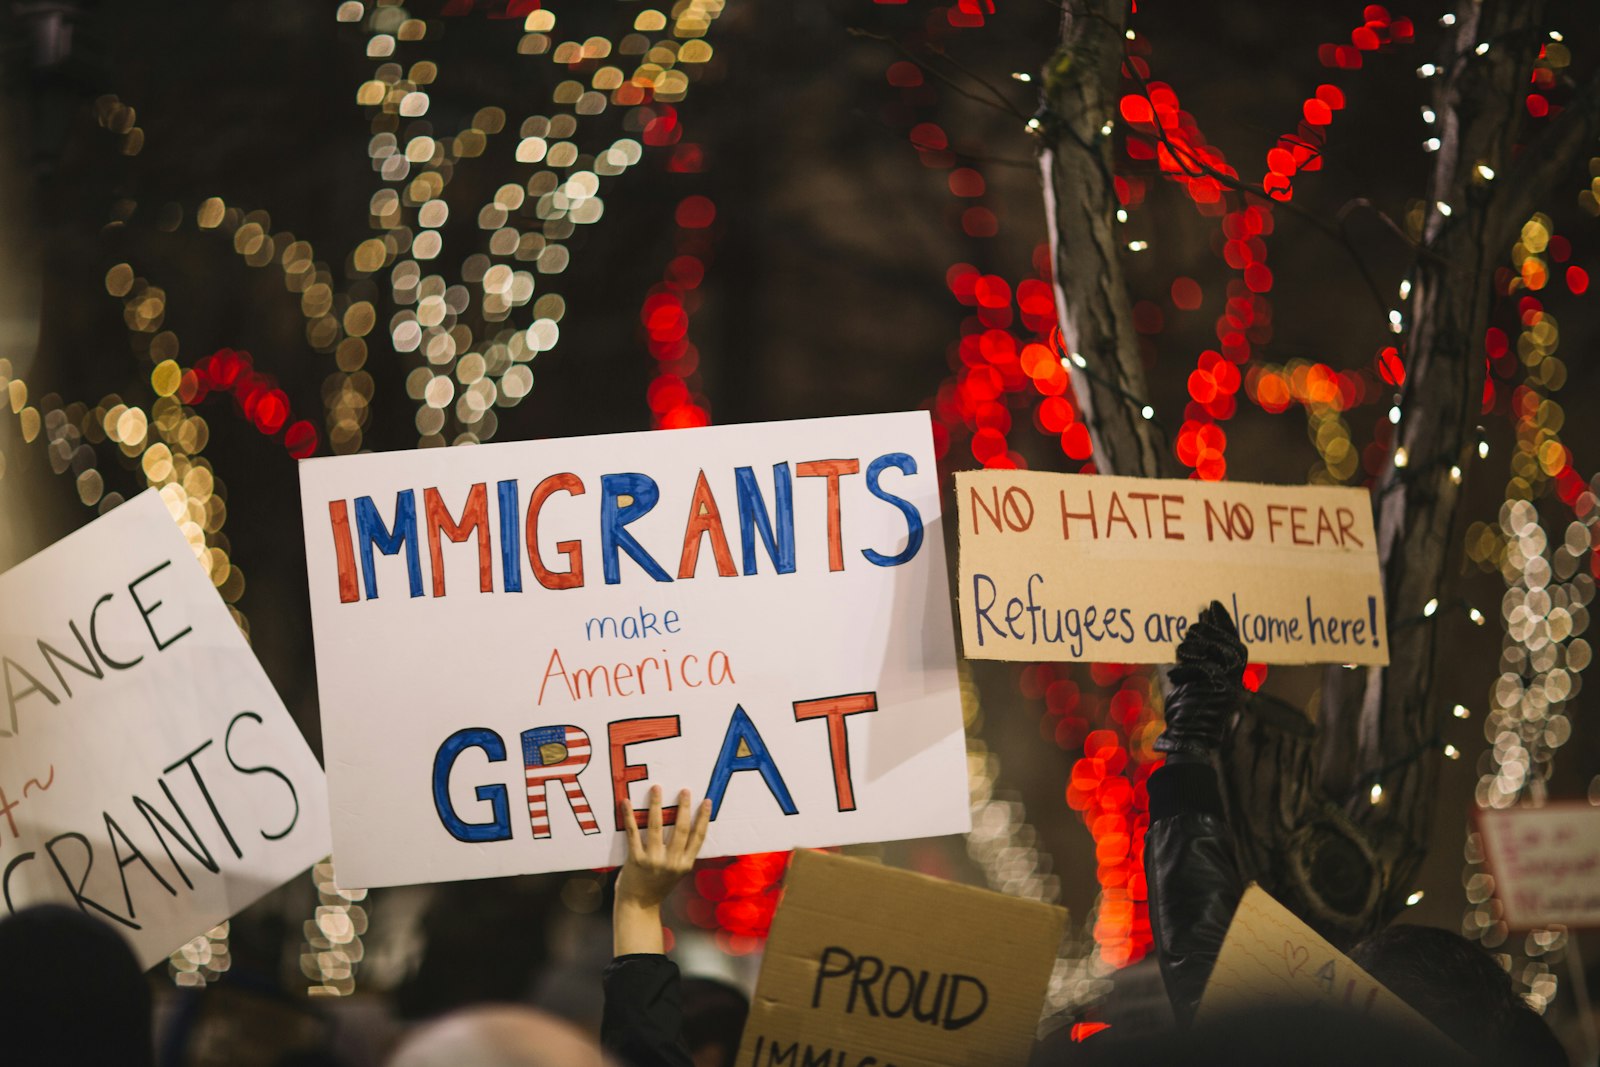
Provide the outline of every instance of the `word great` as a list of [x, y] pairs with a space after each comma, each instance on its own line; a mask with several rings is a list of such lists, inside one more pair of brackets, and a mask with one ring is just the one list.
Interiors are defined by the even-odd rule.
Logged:
[[[523, 767], [520, 789], [527, 798], [530, 824], [534, 839], [551, 838], [549, 788], [558, 784], [583, 835], [600, 833], [589, 796], [579, 779], [591, 763], [592, 743], [587, 731], [572, 725], [547, 725], [524, 731], [519, 736]], [[453, 771], [465, 752], [477, 749], [489, 764], [508, 761], [507, 745], [499, 733], [484, 727], [469, 727], [452, 733], [437, 749], [432, 768], [432, 788], [435, 810], [445, 830], [458, 841], [477, 844], [512, 840], [509, 786], [500, 782], [475, 785], [474, 797], [490, 807], [487, 821], [470, 822], [454, 807], [450, 786]], [[800, 813], [769, 746], [744, 708], [736, 704], [703, 795], [713, 803], [711, 819], [715, 821], [734, 773], [757, 772], [784, 816]], [[629, 786], [649, 776], [648, 764], [628, 762], [628, 747], [680, 737], [680, 717], [674, 715], [615, 720], [606, 725], [612, 807], [618, 832], [625, 829], [625, 812], [632, 810], [641, 827], [648, 812], [630, 807]], [[848, 742], [847, 717], [877, 711], [877, 693], [865, 692], [793, 702], [794, 722], [819, 720], [825, 723], [838, 812], [856, 810]], [[675, 809], [663, 812], [666, 823], [675, 821]]]
[[[493, 523], [487, 482], [472, 484], [458, 515], [453, 515], [437, 488], [423, 488], [420, 516], [416, 490], [398, 491], [391, 517], [385, 520], [371, 496], [357, 496], [352, 505], [342, 498], [328, 502], [340, 602], [351, 603], [380, 596], [373, 552], [405, 556], [410, 597], [424, 595], [421, 541], [427, 539], [433, 597], [446, 596], [443, 542], [462, 543], [476, 537], [480, 592], [494, 592], [495, 530], [498, 534], [502, 592], [522, 592], [525, 558], [538, 585], [553, 590], [581, 589], [586, 583], [584, 544], [580, 539], [559, 540], [554, 547], [564, 561], [552, 564], [540, 552], [539, 525], [544, 508], [557, 492], [579, 498], [589, 491], [583, 480], [571, 473], [555, 473], [536, 483], [524, 509], [519, 478], [495, 483]], [[752, 466], [733, 468], [742, 568], [736, 567], [721, 509], [703, 470], [699, 471], [687, 511], [676, 580], [696, 578], [701, 548], [708, 540], [716, 572], [721, 578], [758, 573], [758, 539], [776, 574], [796, 572], [795, 478], [824, 480], [827, 506], [825, 530], [830, 572], [845, 569], [840, 481], [843, 477], [861, 476], [869, 494], [900, 512], [908, 528], [904, 546], [889, 554], [865, 548], [860, 554], [875, 567], [897, 567], [915, 558], [924, 540], [923, 518], [917, 506], [882, 486], [883, 474], [891, 468], [908, 477], [919, 471], [915, 458], [901, 451], [874, 457], [863, 469], [858, 458], [775, 463], [771, 473], [771, 506]], [[597, 522], [604, 584], [621, 583], [623, 555], [657, 583], [676, 579], [627, 527], [652, 511], [662, 498], [659, 483], [645, 473], [609, 473], [600, 476]]]

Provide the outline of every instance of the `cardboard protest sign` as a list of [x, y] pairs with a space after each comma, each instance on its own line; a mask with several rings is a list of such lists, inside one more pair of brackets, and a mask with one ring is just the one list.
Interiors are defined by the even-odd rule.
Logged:
[[1572, 927], [1600, 927], [1600, 808], [1580, 801], [1543, 806], [1482, 810], [1476, 815], [1485, 855], [1509, 927], [1522, 930], [1558, 925]]
[[1221, 601], [1233, 616], [1254, 661], [1275, 664], [1332, 663], [1387, 664], [1387, 630], [1369, 494], [1364, 489], [1126, 478], [1012, 470], [958, 471], [956, 483], [960, 529], [959, 602], [964, 653], [974, 659], [1143, 663], [1171, 662], [1188, 625], [1212, 598]]
[[6, 706], [0, 710], [0, 886], [8, 912], [47, 901], [73, 905], [116, 926], [130, 941], [147, 967], [312, 865], [329, 852], [327, 802], [322, 771], [158, 492], [146, 492], [0, 576], [0, 668], [5, 674]]
[[902, 1067], [1026, 1064], [1068, 913], [1063, 909], [841, 856], [802, 851], [795, 853], [771, 930], [737, 1061], [743, 1067], [778, 1067], [790, 1064], [892, 1064]]
[[642, 809], [649, 784], [711, 797], [716, 807], [705, 856], [964, 832], [970, 827], [963, 737], [929, 416], [916, 413], [634, 434], [310, 460], [300, 465], [318, 675], [340, 880], [367, 886], [600, 867], [623, 860], [622, 808]]
[[1233, 918], [1197, 1011], [1197, 1018], [1239, 1010], [1325, 1005], [1368, 1014], [1438, 1033], [1429, 1021], [1326, 941], [1254, 883], [1246, 891]]

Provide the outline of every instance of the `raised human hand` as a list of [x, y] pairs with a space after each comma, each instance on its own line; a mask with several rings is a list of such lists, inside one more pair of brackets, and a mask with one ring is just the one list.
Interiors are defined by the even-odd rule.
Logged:
[[629, 852], [616, 882], [613, 914], [615, 955], [664, 952], [660, 915], [661, 905], [684, 875], [692, 870], [708, 832], [712, 806], [708, 799], [693, 809], [690, 791], [679, 791], [674, 825], [670, 832], [663, 827], [662, 789], [655, 785], [650, 789], [646, 827], [641, 831], [631, 810], [623, 812]]
[[1178, 665], [1169, 673], [1174, 686], [1166, 704], [1166, 730], [1155, 743], [1155, 749], [1172, 754], [1202, 755], [1218, 749], [1233, 714], [1241, 707], [1244, 698], [1243, 671], [1249, 655], [1225, 606], [1214, 600], [1188, 629], [1177, 650]]

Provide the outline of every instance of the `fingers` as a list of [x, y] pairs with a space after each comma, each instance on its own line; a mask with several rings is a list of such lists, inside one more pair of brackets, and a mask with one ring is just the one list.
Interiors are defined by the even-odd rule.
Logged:
[[685, 789], [678, 793], [672, 841], [670, 848], [672, 852], [681, 852], [688, 833], [688, 823], [691, 807], [691, 793]]
[[693, 862], [698, 855], [708, 833], [713, 805], [710, 799], [704, 799], [695, 812], [692, 824], [688, 828], [683, 854], [686, 861]]
[[645, 841], [646, 848], [655, 849], [662, 845], [662, 828], [663, 824], [662, 807], [662, 789], [658, 786], [652, 786], [649, 791], [647, 825]]
[[630, 857], [637, 858], [642, 854], [643, 846], [637, 820], [629, 802], [625, 802], [618, 805], [618, 815], [624, 826]]

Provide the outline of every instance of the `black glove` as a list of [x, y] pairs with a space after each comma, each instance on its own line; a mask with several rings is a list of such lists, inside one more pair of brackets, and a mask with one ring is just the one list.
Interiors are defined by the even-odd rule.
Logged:
[[1222, 603], [1214, 601], [1187, 630], [1177, 649], [1178, 664], [1169, 674], [1174, 686], [1166, 704], [1166, 729], [1153, 745], [1157, 750], [1171, 754], [1203, 755], [1218, 748], [1231, 718], [1242, 706], [1244, 695], [1242, 674], [1248, 655], [1233, 621]]

